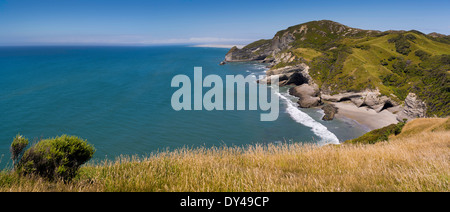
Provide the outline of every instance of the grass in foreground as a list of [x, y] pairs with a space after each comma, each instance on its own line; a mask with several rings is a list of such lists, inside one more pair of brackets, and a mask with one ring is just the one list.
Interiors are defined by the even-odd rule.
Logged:
[[[170, 152], [163, 152], [144, 159], [121, 157], [114, 161], [105, 161], [100, 164], [83, 166], [80, 170], [80, 174], [70, 183], [58, 182], [51, 183], [39, 178], [20, 177], [13, 173], [0, 173], [0, 191], [449, 191], [450, 165], [450, 131], [445, 128], [435, 128], [393, 137], [387, 142], [382, 142], [371, 145], [356, 144], [332, 145], [321, 147], [300, 144], [264, 145], [254, 145], [246, 148], [230, 147], [190, 149], [181, 149]], [[404, 129], [414, 129], [423, 123], [428, 124], [431, 119], [420, 119], [407, 124]]]

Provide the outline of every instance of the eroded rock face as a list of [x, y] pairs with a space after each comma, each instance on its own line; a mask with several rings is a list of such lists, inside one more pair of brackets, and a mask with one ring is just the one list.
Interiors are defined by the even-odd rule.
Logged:
[[267, 76], [267, 77], [263, 79], [257, 80], [257, 83], [263, 84], [267, 84], [269, 85], [271, 84], [273, 79], [276, 77], [278, 77], [279, 85], [280, 87], [282, 83], [286, 82], [289, 78], [286, 74], [278, 74], [276, 75]]
[[377, 91], [366, 91], [362, 92], [351, 92], [341, 93], [333, 95], [322, 94], [322, 99], [327, 101], [336, 102], [349, 101], [353, 102], [356, 106], [360, 107], [365, 106], [376, 111], [377, 112], [381, 112], [382, 110], [397, 106], [398, 104], [394, 101], [392, 101], [389, 97], [383, 96]]
[[300, 98], [298, 102], [297, 102], [301, 108], [308, 108], [320, 106], [322, 103], [320, 97], [313, 97], [310, 96], [306, 97]]
[[410, 120], [416, 118], [421, 118], [426, 117], [426, 113], [427, 109], [425, 102], [424, 102], [418, 98], [416, 94], [412, 93], [409, 93], [405, 100], [403, 110], [400, 111], [397, 117], [398, 120], [401, 121], [404, 119]]
[[294, 96], [298, 97], [302, 95], [315, 96], [315, 97], [319, 95], [320, 93], [318, 86], [316, 84], [312, 85], [307, 84], [303, 84], [298, 86], [290, 88], [289, 90], [289, 94]]
[[369, 108], [373, 109], [377, 112], [379, 112], [384, 109], [388, 106], [392, 107], [393, 105], [393, 104], [389, 97], [383, 96], [378, 92], [368, 92], [364, 99], [364, 100], [363, 104], [367, 105]]
[[322, 119], [323, 120], [327, 121], [332, 120], [333, 120], [336, 113], [338, 112], [338, 108], [331, 104], [326, 104], [322, 107], [322, 111], [323, 110], [325, 114]]
[[293, 33], [287, 32], [280, 36], [276, 36], [272, 39], [271, 48], [272, 51], [274, 55], [275, 54], [283, 50], [288, 48], [295, 39], [295, 35], [294, 37]]
[[[247, 61], [252, 61], [259, 60], [263, 61], [267, 59], [268, 56], [273, 56], [282, 51], [283, 50], [290, 48], [291, 44], [295, 41], [295, 37], [292, 32], [287, 32], [280, 36], [276, 36], [272, 39], [268, 40], [260, 40], [248, 45], [241, 49], [234, 47], [226, 54], [225, 59], [226, 62]], [[293, 60], [291, 55], [284, 55], [283, 57], [286, 61]]]
[[295, 66], [287, 66], [282, 68], [270, 70], [266, 72], [267, 78], [257, 81], [260, 83], [264, 83], [271, 84], [272, 78], [276, 76], [279, 77], [279, 86], [294, 85], [296, 86], [291, 88], [289, 90], [290, 94], [299, 98], [298, 103], [300, 107], [305, 108], [315, 107], [321, 105], [322, 103], [320, 96], [320, 91], [319, 86], [315, 83], [311, 77], [308, 72], [309, 68], [307, 65], [303, 63]]
[[295, 85], [310, 84], [314, 82], [307, 72], [308, 68], [305, 64], [301, 64], [299, 65], [293, 66], [289, 66], [277, 69], [269, 70], [266, 73], [267, 77], [264, 79], [258, 80], [258, 83], [262, 83], [269, 84], [271, 83], [273, 77], [278, 76], [279, 78], [279, 86], [291, 85]]
[[360, 92], [347, 92], [345, 93], [341, 93], [334, 95], [322, 94], [322, 98], [325, 100], [333, 102], [339, 102], [346, 101], [350, 100], [355, 99], [355, 101], [361, 101], [361, 104], [363, 104], [364, 100], [363, 96], [364, 94]]
[[320, 96], [319, 97], [320, 92], [318, 87], [317, 84], [311, 84], [313, 85], [307, 84], [303, 84], [289, 89], [290, 94], [299, 98], [298, 103], [300, 107], [305, 108], [315, 107], [321, 105], [322, 103]]
[[294, 66], [286, 66], [281, 68], [268, 70], [266, 73], [267, 76], [275, 75], [280, 74], [287, 74], [297, 72], [303, 72], [306, 68], [307, 70], [307, 65], [302, 63], [303, 64], [301, 64]]
[[301, 85], [306, 83], [306, 84], [308, 83], [308, 79], [304, 77], [301, 73], [297, 72], [293, 73], [288, 76], [288, 79], [280, 82], [280, 86], [291, 85]]

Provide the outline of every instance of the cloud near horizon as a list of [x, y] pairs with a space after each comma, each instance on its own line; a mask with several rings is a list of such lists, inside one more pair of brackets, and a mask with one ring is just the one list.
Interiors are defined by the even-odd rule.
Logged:
[[162, 45], [166, 44], [170, 45], [181, 44], [233, 44], [238, 45], [247, 44], [254, 41], [251, 39], [231, 38], [213, 37], [201, 37], [179, 38], [153, 39], [149, 36], [133, 35], [118, 35], [114, 36], [108, 35], [91, 35], [89, 36], [84, 35], [80, 36], [51, 36], [27, 38], [28, 37], [16, 38], [15, 41], [6, 43], [0, 43], [0, 45], [62, 45], [66, 44], [77, 45]]

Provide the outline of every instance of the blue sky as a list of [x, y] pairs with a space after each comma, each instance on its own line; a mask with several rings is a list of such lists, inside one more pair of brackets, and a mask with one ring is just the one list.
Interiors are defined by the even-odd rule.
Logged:
[[415, 29], [425, 33], [436, 32], [450, 35], [450, 1], [433, 0], [425, 1], [406, 0], [396, 1], [355, 1], [343, 0], [303, 1], [299, 0], [295, 1], [286, 0], [272, 1], [261, 0], [255, 1], [239, 1], [231, 0], [225, 1], [203, 0], [89, 0], [0, 0], [0, 45], [43, 45], [47, 44], [56, 45], [73, 44], [140, 45], [193, 43], [198, 44], [244, 44], [263, 38], [270, 38], [278, 31], [294, 25], [314, 20], [328, 19], [353, 27], [365, 29], [384, 30], [394, 29], [399, 30], [408, 30]]

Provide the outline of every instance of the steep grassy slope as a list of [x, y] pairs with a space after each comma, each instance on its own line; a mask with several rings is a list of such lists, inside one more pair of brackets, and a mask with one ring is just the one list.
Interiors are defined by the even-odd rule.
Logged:
[[450, 175], [450, 142], [449, 119], [417, 119], [405, 125], [403, 132], [385, 142], [364, 145], [360, 144], [331, 145], [321, 147], [296, 143], [290, 144], [253, 145], [245, 148], [235, 147], [184, 149], [168, 152], [163, 152], [147, 158], [136, 158], [122, 157], [114, 161], [104, 161], [99, 164], [82, 167], [79, 176], [69, 183], [59, 182], [48, 182], [38, 178], [20, 177], [13, 173], [0, 172], [0, 191], [441, 191], [448, 192]]
[[[384, 32], [356, 29], [331, 21], [314, 21], [287, 28], [277, 33], [272, 41], [272, 49], [289, 46], [278, 51], [273, 51], [272, 57], [279, 59], [273, 69], [300, 63], [307, 63], [310, 67], [310, 74], [323, 91], [333, 94], [350, 91], [361, 91], [366, 89], [379, 90], [381, 94], [387, 96], [400, 103], [404, 100], [409, 92], [416, 93], [428, 106], [427, 116], [450, 116], [450, 109], [450, 59], [450, 45], [446, 35], [426, 35], [417, 31], [392, 31]], [[293, 39], [289, 45], [278, 43], [286, 42]], [[283, 59], [292, 54], [294, 58], [288, 57], [288, 61]], [[255, 47], [256, 42], [248, 46]]]
[[[415, 83], [420, 80], [413, 77], [418, 74], [413, 71], [422, 72], [419, 66], [431, 57], [446, 54], [450, 54], [450, 45], [436, 42], [416, 33], [408, 32], [409, 33], [391, 34], [379, 37], [369, 37], [361, 39], [355, 39], [347, 38], [342, 40], [342, 47], [339, 49], [331, 50], [331, 55], [329, 52], [322, 58], [318, 58], [312, 63], [313, 69], [312, 74], [320, 82], [336, 92], [343, 90], [360, 90], [366, 88], [377, 88], [385, 95], [395, 94], [401, 101], [405, 98], [409, 88], [413, 88], [410, 83], [407, 87], [403, 81]], [[409, 48], [411, 52], [407, 56], [396, 51], [395, 44], [388, 41], [400, 35], [411, 35], [417, 38], [407, 42], [411, 44]], [[330, 65], [335, 67], [330, 73], [326, 73], [328, 70], [321, 68], [321, 61], [326, 59], [331, 60]], [[414, 54], [418, 50], [423, 50], [431, 56], [422, 59]], [[389, 80], [399, 83], [389, 83]], [[324, 78], [323, 76], [331, 75], [332, 76]], [[399, 88], [399, 84], [405, 87]], [[396, 80], [390, 79], [395, 77]], [[449, 65], [444, 63], [441, 65]]]
[[290, 27], [285, 30], [282, 30], [276, 33], [275, 38], [284, 36], [287, 34], [292, 34], [295, 38], [294, 42], [290, 45], [294, 48], [298, 48], [301, 47], [305, 48], [309, 48], [326, 51], [330, 48], [334, 47], [337, 42], [338, 41], [343, 38], [360, 38], [368, 36], [374, 36], [379, 34], [379, 31], [356, 29], [358, 28], [352, 28], [336, 22], [328, 20], [323, 20], [321, 21], [313, 21], [298, 25]]
[[422, 133], [430, 133], [442, 131], [450, 131], [450, 118], [445, 119], [439, 118], [427, 118], [425, 119], [416, 119], [411, 121], [406, 125], [402, 128], [402, 133], [394, 137], [396, 138], [394, 139], [405, 138], [416, 135]]

